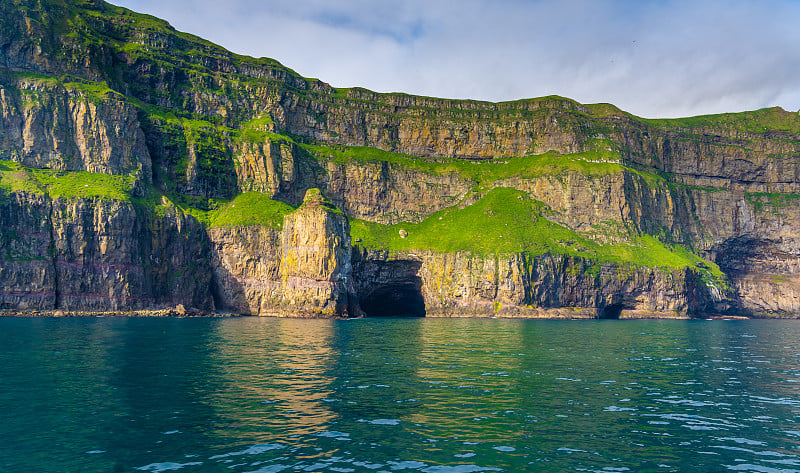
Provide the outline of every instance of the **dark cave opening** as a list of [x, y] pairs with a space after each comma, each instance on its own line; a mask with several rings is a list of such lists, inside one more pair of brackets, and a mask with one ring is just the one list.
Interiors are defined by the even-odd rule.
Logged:
[[624, 308], [623, 304], [611, 304], [602, 308], [599, 315], [599, 319], [619, 319], [622, 311]]
[[360, 304], [367, 317], [425, 317], [425, 305], [423, 296], [418, 285], [413, 283], [403, 283], [383, 286], [376, 288], [360, 298]]

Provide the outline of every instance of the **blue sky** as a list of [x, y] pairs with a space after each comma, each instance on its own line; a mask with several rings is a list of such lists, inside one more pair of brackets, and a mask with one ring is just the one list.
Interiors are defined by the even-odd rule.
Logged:
[[777, 105], [794, 112], [800, 108], [800, 0], [639, 0], [413, 0], [397, 1], [357, 0], [343, 1], [319, 0], [111, 0], [115, 4], [166, 19], [178, 29], [202, 36], [236, 53], [274, 58], [306, 77], [316, 77], [337, 87], [359, 86], [382, 92], [400, 92], [441, 97], [502, 101], [556, 94], [586, 103], [609, 102], [643, 117], [672, 117], [748, 110]]

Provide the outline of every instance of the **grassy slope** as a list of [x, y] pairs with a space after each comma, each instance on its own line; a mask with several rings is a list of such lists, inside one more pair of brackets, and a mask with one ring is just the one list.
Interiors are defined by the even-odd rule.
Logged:
[[800, 114], [786, 111], [778, 107], [773, 107], [750, 111], [709, 115], [672, 119], [648, 119], [643, 121], [658, 128], [677, 130], [734, 130], [751, 133], [780, 132], [800, 133]]
[[81, 172], [69, 172], [44, 169], [35, 169], [27, 168], [15, 162], [7, 161], [0, 161], [0, 189], [7, 193], [18, 192], [26, 192], [41, 195], [45, 193], [54, 198], [92, 198], [125, 201], [130, 202], [135, 177], [127, 176], [115, 176], [99, 173]]
[[296, 209], [287, 204], [273, 200], [269, 196], [256, 192], [248, 192], [239, 195], [231, 201], [222, 205], [210, 215], [209, 222], [211, 226], [263, 225], [280, 229], [283, 224], [283, 217]]
[[[619, 244], [602, 244], [546, 218], [545, 205], [528, 197], [525, 193], [509, 188], [495, 188], [475, 203], [462, 209], [454, 207], [437, 212], [418, 224], [403, 223], [394, 225], [382, 225], [360, 220], [351, 220], [352, 236], [364, 247], [375, 249], [404, 250], [425, 249], [447, 252], [468, 251], [479, 254], [524, 252], [533, 255], [548, 253], [578, 256], [602, 262], [610, 262], [655, 267], [683, 268], [705, 261], [681, 247], [665, 244], [650, 235], [638, 235], [625, 229], [620, 230], [628, 233], [628, 242]], [[718, 267], [712, 271], [718, 273]]]

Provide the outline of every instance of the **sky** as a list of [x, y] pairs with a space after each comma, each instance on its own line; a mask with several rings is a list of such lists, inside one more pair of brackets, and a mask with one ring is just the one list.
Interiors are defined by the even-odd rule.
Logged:
[[110, 0], [115, 4], [165, 19], [177, 29], [208, 39], [236, 53], [275, 59], [306, 77], [316, 77], [336, 87], [362, 87], [381, 92], [398, 92], [439, 97], [499, 101], [554, 95], [569, 97], [583, 103], [609, 102], [640, 117], [665, 118], [743, 111], [778, 105], [788, 111], [800, 110], [800, 0], [399, 0]]

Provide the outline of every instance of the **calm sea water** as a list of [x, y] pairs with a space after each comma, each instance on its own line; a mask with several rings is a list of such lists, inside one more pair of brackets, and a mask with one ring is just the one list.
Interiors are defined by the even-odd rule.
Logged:
[[440, 319], [299, 320], [266, 318], [136, 319], [73, 318], [69, 319], [0, 318], [0, 472], [398, 472], [463, 473], [487, 471], [669, 472], [674, 471], [797, 472], [800, 466], [800, 321], [543, 321]]

